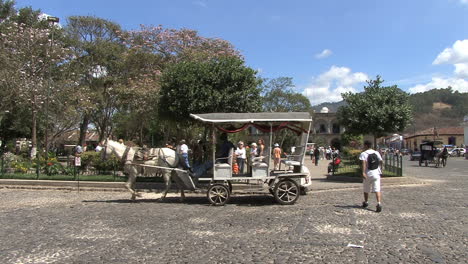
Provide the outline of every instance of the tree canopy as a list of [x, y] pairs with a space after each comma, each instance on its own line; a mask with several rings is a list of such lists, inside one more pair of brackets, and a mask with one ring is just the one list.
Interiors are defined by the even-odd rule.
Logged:
[[263, 107], [264, 111], [283, 112], [292, 112], [309, 111], [311, 107], [309, 99], [303, 95], [299, 93], [293, 92], [294, 85], [291, 77], [280, 77], [264, 81], [262, 86], [264, 94], [263, 101]]
[[374, 136], [374, 144], [376, 137], [383, 136], [389, 133], [402, 132], [411, 120], [412, 116], [411, 106], [409, 103], [409, 95], [400, 89], [396, 85], [390, 86], [382, 86], [383, 81], [379, 75], [375, 80], [369, 80], [364, 88], [364, 92], [354, 94], [349, 92], [342, 95], [347, 105], [339, 108], [337, 115], [341, 124], [345, 126], [348, 132], [355, 135], [362, 134], [370, 134]]
[[259, 85], [261, 81], [256, 75], [256, 71], [244, 65], [244, 61], [236, 57], [222, 57], [212, 59], [208, 61], [185, 61], [171, 66], [163, 73], [161, 81], [160, 114], [174, 120], [187, 120], [190, 113], [225, 112], [256, 112], [261, 110], [261, 102]]

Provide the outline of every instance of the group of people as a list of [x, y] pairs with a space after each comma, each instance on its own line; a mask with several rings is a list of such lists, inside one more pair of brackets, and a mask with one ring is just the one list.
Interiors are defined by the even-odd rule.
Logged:
[[245, 172], [244, 169], [252, 162], [257, 160], [260, 161], [266, 156], [266, 149], [264, 140], [260, 138], [257, 142], [253, 142], [246, 147], [243, 141], [239, 141], [236, 148], [234, 144], [227, 139], [227, 134], [222, 134], [220, 139], [222, 141], [218, 155], [219, 159], [217, 160], [222, 163], [228, 163], [229, 154], [231, 149], [235, 149], [233, 153], [233, 159], [237, 165], [237, 173], [241, 174]]
[[325, 160], [323, 159], [329, 160], [333, 160], [338, 157], [340, 153], [338, 149], [334, 147], [329, 146], [326, 148], [321, 146], [319, 147], [314, 147], [312, 151], [310, 153], [312, 162], [317, 166], [318, 166], [319, 160]]

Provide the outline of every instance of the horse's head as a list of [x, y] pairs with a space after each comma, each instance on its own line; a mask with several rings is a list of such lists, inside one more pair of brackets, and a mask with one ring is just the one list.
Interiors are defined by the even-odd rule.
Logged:
[[101, 141], [101, 144], [103, 148], [103, 150], [101, 150], [101, 157], [104, 161], [105, 160], [112, 155], [112, 147], [109, 146], [110, 141], [107, 137], [105, 140]]

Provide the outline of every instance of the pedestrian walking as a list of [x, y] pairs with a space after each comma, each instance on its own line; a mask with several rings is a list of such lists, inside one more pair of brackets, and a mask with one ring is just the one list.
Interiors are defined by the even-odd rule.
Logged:
[[362, 206], [364, 208], [368, 207], [368, 203], [369, 193], [371, 192], [376, 194], [377, 205], [376, 208], [376, 212], [382, 212], [381, 198], [382, 200], [380, 181], [382, 172], [381, 170], [382, 162], [382, 158], [379, 152], [372, 149], [372, 143], [369, 141], [364, 141], [364, 151], [361, 153], [359, 158], [362, 162], [362, 175], [363, 179], [364, 199]]
[[320, 152], [318, 148], [319, 147], [316, 147], [313, 152], [315, 159], [315, 166], [318, 166], [318, 164], [320, 157]]

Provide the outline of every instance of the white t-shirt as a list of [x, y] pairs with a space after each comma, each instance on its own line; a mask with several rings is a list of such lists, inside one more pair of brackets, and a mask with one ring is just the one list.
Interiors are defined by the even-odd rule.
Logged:
[[245, 148], [239, 149], [241, 148], [237, 148], [235, 152], [235, 153], [238, 159], [239, 158], [246, 159], [246, 150]]
[[[361, 153], [359, 158], [362, 162], [362, 160], [366, 160], [366, 162], [369, 155], [370, 154], [375, 153], [380, 161], [382, 161], [382, 157], [381, 157], [380, 153], [372, 149], [369, 149]], [[378, 168], [374, 170], [370, 170], [367, 168], [366, 167], [366, 172], [368, 176], [369, 177], [376, 178], [380, 178], [380, 176], [382, 173], [380, 166]]]
[[180, 153], [183, 154], [187, 154], [188, 152], [188, 146], [186, 144], [182, 144], [180, 147]]

